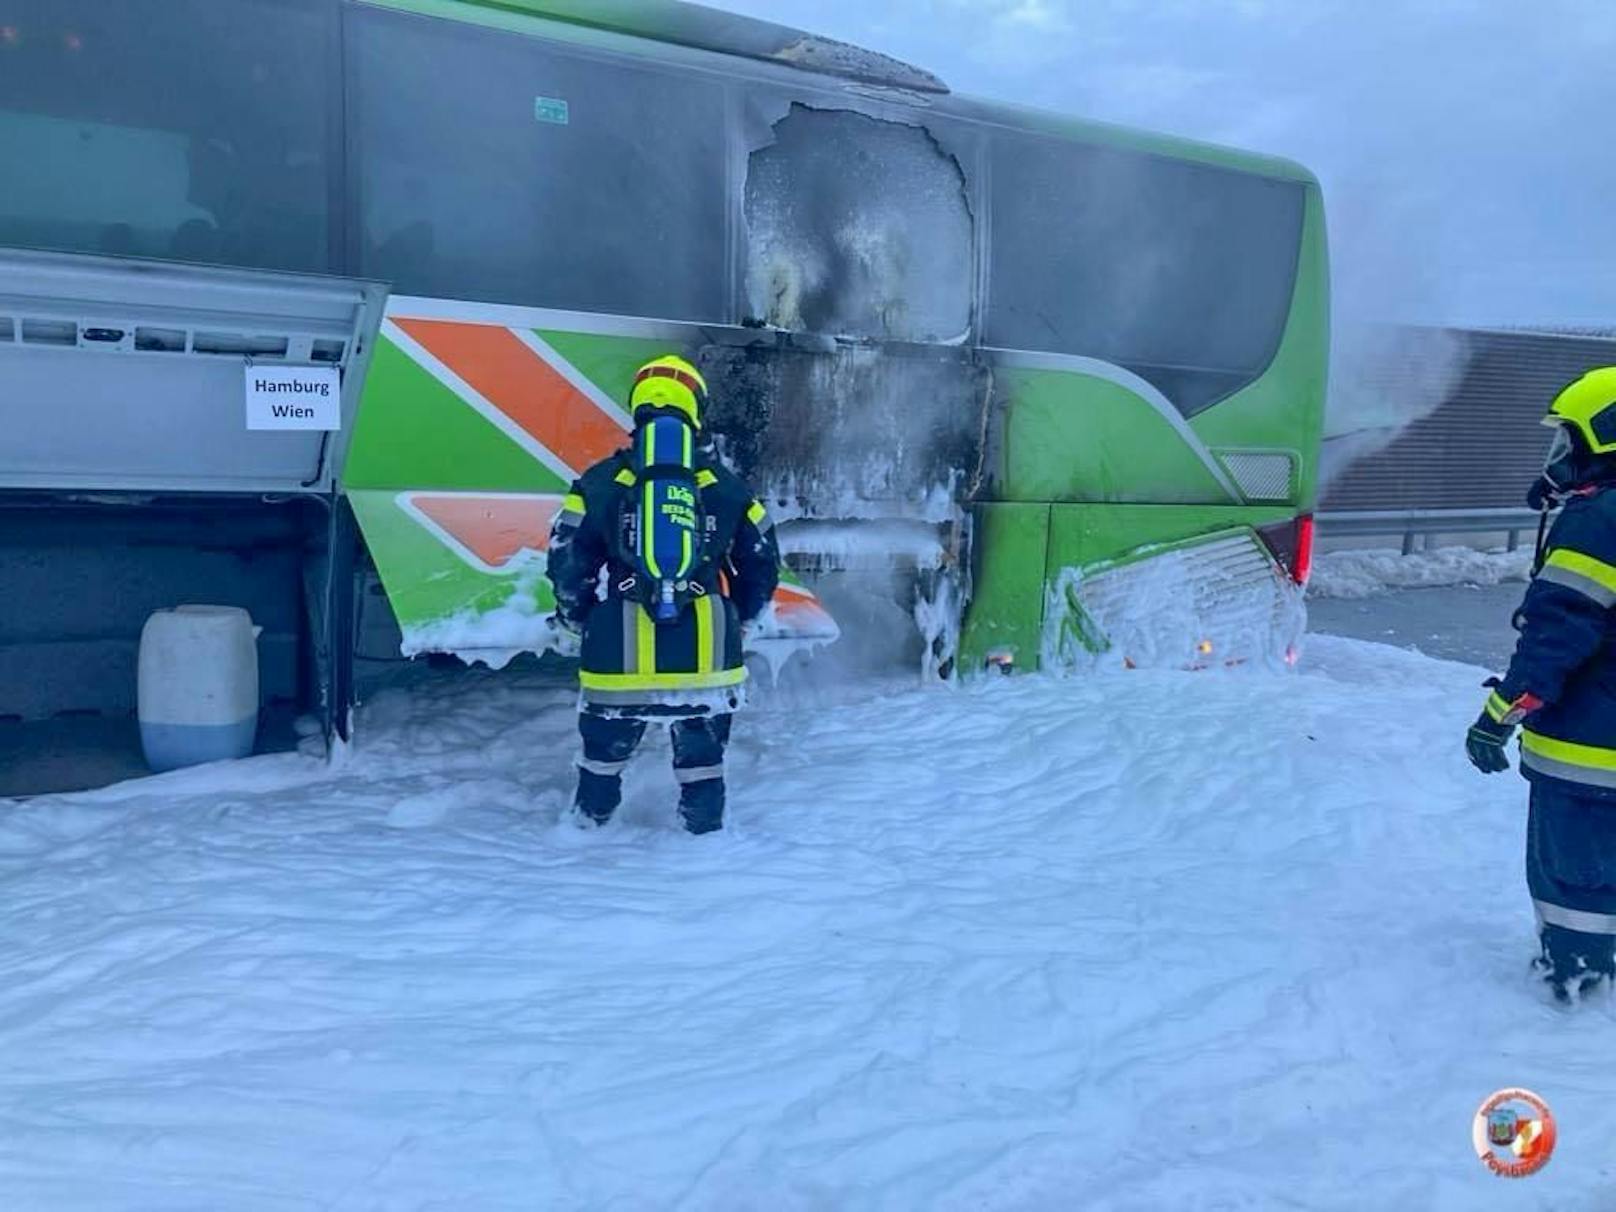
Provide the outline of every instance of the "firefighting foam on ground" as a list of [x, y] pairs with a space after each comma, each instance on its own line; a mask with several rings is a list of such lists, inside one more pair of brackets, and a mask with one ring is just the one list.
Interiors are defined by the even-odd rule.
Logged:
[[[1469, 1156], [1467, 1125], [1480, 1098], [1521, 1072], [1553, 1103], [1564, 1138], [1551, 1166], [1512, 1197], [1543, 1209], [1597, 1186], [1616, 1113], [1585, 1065], [1616, 1014], [1606, 1000], [1566, 1017], [1534, 989], [1525, 968], [1532, 917], [1518, 884], [1524, 818], [1517, 784], [1479, 779], [1457, 749], [1483, 671], [1372, 644], [1313, 636], [1299, 672], [1127, 670], [921, 690], [911, 682], [759, 697], [732, 746], [731, 828], [711, 838], [684, 837], [671, 807], [663, 741], [630, 769], [621, 819], [593, 834], [565, 824], [571, 772], [536, 766], [531, 754], [568, 743], [574, 694], [562, 678], [531, 673], [419, 679], [370, 696], [355, 747], [334, 769], [317, 756], [272, 756], [9, 808], [0, 837], [14, 922], [1, 1007], [15, 1048], [0, 1103], [3, 1186], [18, 1207], [287, 1206], [946, 1208], [1095, 1208], [1341, 1206], [1338, 1174], [1351, 1171], [1358, 1206], [1487, 1207], [1497, 1181]], [[1364, 706], [1396, 699], [1407, 711], [1398, 728], [1365, 727]]]

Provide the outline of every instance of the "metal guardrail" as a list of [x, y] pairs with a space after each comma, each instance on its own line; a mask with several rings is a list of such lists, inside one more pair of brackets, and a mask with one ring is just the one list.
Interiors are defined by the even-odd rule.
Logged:
[[1538, 513], [1525, 508], [1503, 509], [1496, 508], [1471, 510], [1337, 511], [1321, 512], [1315, 516], [1321, 536], [1336, 535], [1374, 536], [1402, 535], [1402, 553], [1406, 555], [1416, 550], [1416, 537], [1453, 533], [1507, 533], [1508, 551], [1518, 550], [1522, 533], [1535, 533], [1541, 519]]

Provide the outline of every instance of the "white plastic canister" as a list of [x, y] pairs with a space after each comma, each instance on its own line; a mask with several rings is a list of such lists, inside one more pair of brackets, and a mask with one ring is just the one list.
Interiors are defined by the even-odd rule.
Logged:
[[154, 771], [247, 756], [252, 752], [258, 722], [259, 688], [256, 638], [259, 631], [246, 610], [227, 606], [185, 605], [151, 614], [142, 631], [138, 662], [138, 715], [146, 761]]

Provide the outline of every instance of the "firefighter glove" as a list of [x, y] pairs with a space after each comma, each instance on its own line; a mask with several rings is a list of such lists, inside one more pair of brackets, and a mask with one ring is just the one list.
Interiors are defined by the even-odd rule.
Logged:
[[1505, 747], [1514, 731], [1514, 725], [1497, 722], [1484, 710], [1470, 728], [1466, 740], [1466, 752], [1471, 763], [1480, 771], [1490, 774], [1505, 771], [1511, 767], [1505, 752]]

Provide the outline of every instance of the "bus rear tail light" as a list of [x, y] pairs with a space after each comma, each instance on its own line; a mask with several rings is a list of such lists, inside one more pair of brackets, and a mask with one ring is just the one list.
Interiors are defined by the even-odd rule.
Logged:
[[1298, 585], [1305, 587], [1311, 577], [1315, 538], [1315, 517], [1309, 514], [1297, 518], [1297, 545], [1293, 564], [1291, 568], [1292, 577]]
[[1257, 532], [1276, 560], [1298, 586], [1305, 586], [1311, 574], [1315, 533], [1315, 521], [1312, 515], [1303, 515], [1286, 522], [1258, 528]]

